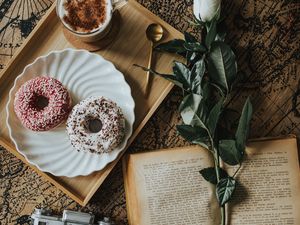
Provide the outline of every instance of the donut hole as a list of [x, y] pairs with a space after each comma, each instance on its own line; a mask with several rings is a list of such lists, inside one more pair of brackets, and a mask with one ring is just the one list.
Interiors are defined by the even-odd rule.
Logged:
[[91, 133], [99, 133], [97, 132], [101, 131], [102, 127], [103, 126], [101, 121], [99, 119], [95, 118], [87, 118], [86, 121], [86, 126], [85, 126], [87, 130]]
[[33, 99], [32, 104], [33, 107], [38, 110], [42, 110], [46, 107], [47, 107], [49, 103], [49, 99], [47, 97], [40, 95], [36, 94]]

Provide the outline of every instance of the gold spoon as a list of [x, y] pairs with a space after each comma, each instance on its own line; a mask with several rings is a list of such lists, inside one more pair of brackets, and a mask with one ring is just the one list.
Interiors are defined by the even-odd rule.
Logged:
[[[152, 59], [152, 55], [154, 43], [156, 43], [162, 39], [163, 35], [163, 29], [161, 25], [154, 23], [152, 23], [147, 27], [146, 34], [148, 40], [150, 41], [151, 45], [150, 54], [147, 68], [151, 68]], [[147, 71], [146, 78], [145, 94], [147, 97], [148, 93], [148, 89], [150, 76], [150, 71]]]

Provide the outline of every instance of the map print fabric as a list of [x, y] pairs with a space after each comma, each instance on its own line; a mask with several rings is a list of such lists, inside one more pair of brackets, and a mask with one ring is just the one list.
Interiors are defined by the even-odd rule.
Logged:
[[[288, 0], [223, 0], [222, 7], [226, 23], [227, 41], [233, 48], [237, 56], [239, 69], [243, 76], [243, 83], [235, 90], [230, 103], [233, 108], [240, 107], [250, 94], [255, 111], [251, 126], [251, 137], [276, 136], [291, 134], [300, 135], [300, 2]], [[4, 149], [0, 147], [0, 225], [13, 224], [28, 224], [28, 217], [35, 207], [44, 207], [51, 208], [55, 213], [60, 214], [64, 208], [92, 212], [99, 218], [105, 215], [123, 224], [127, 224], [125, 195], [123, 183], [121, 163], [118, 164], [99, 189], [86, 207], [81, 207], [44, 179], [38, 175], [27, 166]], [[7, 63], [51, 5], [54, 0], [0, 0], [0, 73]], [[131, 146], [127, 151], [132, 152], [189, 145], [177, 135], [175, 125], [181, 122], [177, 110], [181, 96], [180, 90], [174, 88]], [[199, 31], [188, 22], [192, 19], [192, 0], [139, 0], [140, 3], [182, 32], [189, 31], [199, 38]]]

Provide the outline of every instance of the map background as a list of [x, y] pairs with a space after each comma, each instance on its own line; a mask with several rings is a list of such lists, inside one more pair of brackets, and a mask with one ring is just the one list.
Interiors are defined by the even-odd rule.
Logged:
[[[249, 94], [255, 109], [254, 117], [251, 124], [251, 137], [278, 136], [292, 133], [299, 136], [300, 96], [299, 72], [300, 68], [300, 1], [268, 0], [224, 0], [222, 6], [228, 32], [227, 41], [233, 48], [237, 56], [239, 69], [246, 75], [242, 85], [235, 90], [230, 103], [233, 108], [239, 108], [244, 101]], [[0, 147], [0, 224], [26, 224], [28, 217], [35, 207], [48, 207], [58, 214], [65, 208], [93, 212], [97, 217], [110, 216], [121, 224], [127, 224], [125, 198], [121, 165], [120, 161], [86, 207], [81, 207], [7, 151]], [[51, 4], [52, 0], [0, 0], [0, 69], [3, 68], [15, 51], [22, 43]], [[176, 133], [175, 125], [181, 122], [177, 110], [181, 92], [175, 88], [167, 97], [128, 150], [128, 152], [133, 152], [187, 145]], [[198, 36], [197, 30], [191, 27], [187, 20], [191, 19], [192, 5], [192, 0], [139, 0], [143, 5], [182, 32], [189, 31]]]

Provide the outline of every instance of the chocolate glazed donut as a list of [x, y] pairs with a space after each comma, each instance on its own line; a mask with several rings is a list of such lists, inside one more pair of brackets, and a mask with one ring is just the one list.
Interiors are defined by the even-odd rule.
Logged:
[[63, 86], [61, 82], [53, 78], [45, 76], [41, 76], [30, 80], [23, 84], [17, 92], [15, 96], [14, 103], [14, 109], [17, 116], [23, 125], [25, 127], [33, 131], [46, 131], [51, 129], [57, 126], [63, 122], [67, 117], [71, 109], [71, 99], [67, 89]]
[[125, 120], [121, 110], [117, 105], [117, 104], [110, 100], [103, 97], [90, 97], [75, 105], [68, 118], [66, 127], [72, 146], [78, 151], [90, 152], [99, 154], [111, 152], [113, 150], [122, 142], [125, 130]]

